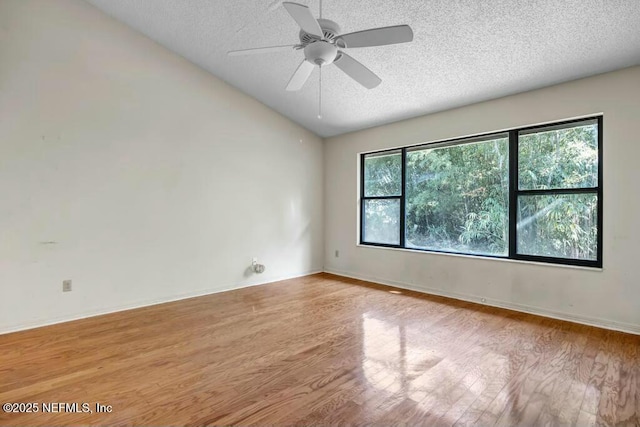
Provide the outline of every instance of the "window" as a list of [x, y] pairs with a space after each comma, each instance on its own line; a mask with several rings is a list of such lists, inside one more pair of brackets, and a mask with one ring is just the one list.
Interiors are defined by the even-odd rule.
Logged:
[[602, 267], [602, 161], [601, 150], [602, 118], [598, 117], [475, 137], [365, 154], [361, 158], [361, 211], [360, 244], [466, 254], [597, 267]]
[[398, 150], [377, 154], [364, 155], [364, 162], [363, 217], [365, 218], [363, 226], [363, 238], [366, 242], [382, 244], [400, 245], [400, 226], [402, 190], [402, 152]]
[[598, 245], [600, 211], [599, 206], [599, 149], [598, 118], [589, 121], [535, 129], [518, 132], [518, 187], [516, 193], [517, 204], [516, 251], [517, 255], [563, 259], [598, 261]]
[[418, 147], [407, 150], [406, 167], [406, 226], [405, 247], [474, 254], [508, 255], [508, 206], [509, 202], [508, 159], [508, 135], [498, 135], [486, 140], [455, 145], [439, 148]]

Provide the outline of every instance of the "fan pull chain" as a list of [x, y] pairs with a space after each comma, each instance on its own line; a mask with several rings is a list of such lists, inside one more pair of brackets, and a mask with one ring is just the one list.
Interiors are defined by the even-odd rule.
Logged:
[[318, 114], [318, 119], [322, 119], [322, 65], [320, 65], [319, 68], [319, 95]]
[[[322, 64], [320, 64], [319, 67], [319, 87], [318, 108], [318, 119], [322, 120]], [[322, 0], [319, 0], [319, 18], [322, 19]]]

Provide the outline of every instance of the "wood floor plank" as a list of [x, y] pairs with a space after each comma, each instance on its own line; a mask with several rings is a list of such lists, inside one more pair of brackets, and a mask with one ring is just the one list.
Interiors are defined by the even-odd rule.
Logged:
[[640, 407], [638, 388], [640, 384], [640, 372], [637, 361], [640, 359], [640, 349], [633, 339], [625, 335], [620, 342], [621, 350], [619, 354], [621, 359], [620, 366], [619, 375], [618, 393], [612, 403], [616, 406], [616, 413], [614, 419], [618, 424], [632, 426], [640, 426], [640, 415], [636, 412]]
[[0, 336], [0, 402], [90, 403], [93, 410], [97, 402], [113, 406], [112, 412], [0, 413], [0, 425], [428, 425], [640, 425], [640, 337], [444, 298], [326, 274], [316, 275], [122, 312]]
[[597, 417], [599, 406], [604, 384], [610, 354], [609, 349], [611, 346], [613, 333], [610, 331], [605, 331], [602, 338], [599, 343], [599, 348], [597, 352], [587, 385], [580, 410], [580, 417], [584, 418], [586, 413], [592, 414]]
[[433, 386], [429, 388], [424, 388], [419, 391], [425, 396], [414, 393], [413, 399], [418, 398], [417, 405], [414, 415], [404, 414], [410, 424], [431, 424], [437, 420], [460, 398], [463, 393], [461, 389], [456, 390], [457, 386], [465, 380], [469, 381], [469, 373], [474, 373], [473, 367], [480, 365], [485, 357], [496, 358], [493, 354], [481, 345], [492, 333], [500, 330], [510, 319], [509, 314], [503, 317], [489, 316], [483, 311], [478, 311], [479, 315], [473, 318], [472, 326], [465, 326], [466, 331], [458, 333], [461, 343], [456, 350], [450, 351], [451, 356], [445, 358], [432, 374], [438, 379], [432, 382]]
[[[507, 401], [510, 407], [502, 411], [494, 405], [489, 407], [488, 411], [493, 416], [497, 417], [496, 425], [533, 425], [540, 414], [548, 398], [548, 394], [544, 391], [555, 382], [560, 374], [566, 359], [567, 340], [566, 336], [570, 325], [566, 323], [557, 328], [552, 328], [548, 335], [546, 333], [541, 335], [544, 339], [537, 340], [533, 352], [529, 354], [523, 370], [504, 388], [509, 390]], [[486, 422], [480, 417], [479, 424]], [[545, 327], [550, 324], [545, 321]]]
[[542, 426], [563, 425], [570, 424], [570, 420], [561, 417], [565, 402], [571, 389], [572, 382], [576, 374], [582, 360], [589, 337], [589, 329], [580, 324], [573, 324], [570, 328], [570, 333], [563, 343], [562, 350], [564, 356], [564, 362], [560, 372], [556, 375], [550, 390], [541, 390], [545, 401], [543, 408], [539, 412], [539, 416], [535, 423]]
[[[534, 319], [530, 321], [524, 321], [513, 325], [516, 333], [512, 336], [509, 344], [506, 348], [501, 347], [498, 353], [507, 355], [507, 365], [487, 379], [483, 391], [455, 423], [456, 426], [477, 425], [478, 420], [490, 407], [492, 403], [501, 409], [506, 408], [512, 410], [519, 407], [523, 388], [530, 385], [531, 379], [526, 375], [537, 360], [535, 356], [537, 348], [544, 347], [539, 343], [546, 343], [553, 331], [540, 325], [549, 321], [545, 319]], [[505, 340], [499, 344], [504, 347]]]

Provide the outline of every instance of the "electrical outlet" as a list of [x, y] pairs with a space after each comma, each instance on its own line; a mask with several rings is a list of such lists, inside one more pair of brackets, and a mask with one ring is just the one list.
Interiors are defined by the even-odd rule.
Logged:
[[63, 292], [68, 292], [72, 291], [72, 280], [68, 279], [70, 280], [63, 280], [62, 287]]
[[335, 257], [338, 258], [339, 256], [339, 250], [335, 250]]

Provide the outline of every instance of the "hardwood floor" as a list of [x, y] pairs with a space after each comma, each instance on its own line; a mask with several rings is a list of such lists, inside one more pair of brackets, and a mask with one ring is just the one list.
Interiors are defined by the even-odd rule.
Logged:
[[[38, 403], [39, 413], [0, 413], [0, 425], [122, 424], [205, 425], [457, 425], [640, 425], [640, 336], [626, 334], [392, 288], [324, 274], [154, 306], [0, 336], [0, 402]], [[43, 413], [45, 402], [88, 404], [93, 413]], [[96, 413], [95, 403], [112, 406], [112, 412]]]

